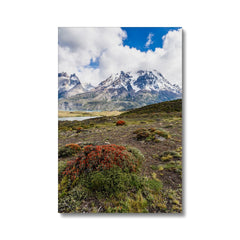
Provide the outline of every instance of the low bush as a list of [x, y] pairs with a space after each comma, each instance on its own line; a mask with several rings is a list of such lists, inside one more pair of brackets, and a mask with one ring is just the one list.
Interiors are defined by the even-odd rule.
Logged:
[[75, 132], [80, 133], [83, 128], [81, 127], [79, 127], [75, 130], [78, 130]]
[[152, 190], [155, 192], [158, 192], [162, 189], [163, 185], [161, 181], [160, 180], [152, 179], [148, 179], [147, 182], [147, 186]]
[[79, 145], [75, 144], [68, 144], [63, 147], [59, 148], [58, 155], [59, 158], [63, 158], [67, 157], [72, 156], [81, 151], [81, 147]]
[[96, 192], [100, 192], [108, 195], [109, 194], [113, 194], [121, 192], [124, 192], [129, 190], [136, 191], [143, 187], [143, 179], [139, 176], [133, 173], [128, 173], [123, 171], [120, 167], [116, 166], [112, 168], [107, 170], [105, 170], [100, 172], [96, 171], [89, 174], [86, 174], [85, 178], [85, 182], [84, 186], [88, 188], [90, 190]]
[[155, 132], [157, 130], [154, 128], [149, 128], [148, 130], [151, 132]]
[[122, 120], [118, 120], [116, 123], [116, 126], [121, 126], [126, 124], [126, 122]]
[[145, 131], [147, 130], [143, 128], [140, 128], [136, 129], [133, 133], [133, 134], [137, 134], [141, 132]]
[[154, 134], [158, 135], [167, 139], [170, 138], [170, 134], [166, 131], [161, 129], [154, 131]]
[[134, 147], [128, 147], [130, 146], [126, 147], [127, 150], [135, 156], [135, 157], [140, 163], [141, 164], [145, 159], [144, 155], [142, 154], [140, 150]]
[[113, 167], [118, 166], [123, 170], [127, 172], [133, 172], [137, 171], [141, 164], [142, 158], [136, 158], [134, 154], [127, 150], [126, 147], [112, 144], [113, 145], [103, 145], [91, 146], [93, 145], [85, 146], [80, 153], [77, 159], [68, 162], [66, 169], [62, 174], [69, 176], [74, 179], [82, 173], [87, 173], [95, 171], [102, 171], [110, 169]]
[[67, 160], [63, 160], [65, 161], [59, 161], [58, 164], [58, 176], [59, 178], [63, 175], [62, 174], [64, 171], [67, 165]]
[[148, 130], [144, 128], [139, 128], [132, 133], [137, 134], [136, 136], [137, 140], [146, 140], [148, 142], [152, 141], [157, 142], [161, 141], [157, 139], [157, 136], [159, 136], [167, 139], [170, 138], [170, 134], [164, 130], [160, 129], [150, 128]]
[[77, 144], [71, 143], [72, 144], [67, 144], [64, 146], [70, 148], [76, 152], [77, 152], [81, 151], [81, 147]]
[[138, 131], [137, 136], [136, 135], [137, 140], [144, 140], [150, 136], [151, 134], [148, 130], [144, 129], [142, 131]]

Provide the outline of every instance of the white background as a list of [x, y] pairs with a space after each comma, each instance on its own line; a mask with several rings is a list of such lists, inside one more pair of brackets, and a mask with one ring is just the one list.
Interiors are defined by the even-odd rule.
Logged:
[[[1, 85], [0, 98], [1, 113], [0, 134], [1, 138], [0, 193], [0, 235], [1, 239], [150, 239], [239, 239], [240, 194], [239, 189], [240, 149], [239, 86], [239, 65], [240, 55], [239, 12], [238, 1], [211, 1], [207, 0], [195, 1], [133, 1], [127, 0], [115, 1], [111, 0], [91, 1], [29, 1], [1, 1], [0, 32]], [[57, 26], [182, 26], [184, 31], [184, 176], [184, 214], [180, 216], [148, 215], [87, 216], [75, 215], [70, 217], [57, 214], [57, 49]]]

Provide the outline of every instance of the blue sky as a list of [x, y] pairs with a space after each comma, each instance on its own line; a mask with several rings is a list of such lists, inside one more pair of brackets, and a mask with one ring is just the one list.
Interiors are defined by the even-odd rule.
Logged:
[[[182, 28], [180, 27], [126, 27], [122, 27], [123, 30], [127, 32], [127, 37], [123, 42], [123, 46], [127, 45], [131, 47], [135, 47], [137, 49], [143, 51], [147, 51], [150, 49], [154, 51], [156, 47], [161, 47], [162, 49], [163, 42], [162, 37], [172, 30], [177, 30]], [[153, 34], [152, 38], [153, 43], [148, 46], [150, 47], [146, 47], [145, 45], [147, 41], [147, 36], [148, 38], [149, 34]]]

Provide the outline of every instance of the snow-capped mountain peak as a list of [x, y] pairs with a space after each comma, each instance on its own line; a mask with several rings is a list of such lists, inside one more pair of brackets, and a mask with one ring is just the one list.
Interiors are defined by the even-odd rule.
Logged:
[[[96, 110], [101, 111], [106, 110], [110, 111], [115, 110], [126, 110], [164, 101], [174, 100], [182, 97], [182, 90], [178, 85], [172, 84], [157, 70], [140, 70], [136, 71], [126, 72], [122, 71], [110, 75], [107, 79], [103, 81], [96, 87], [91, 86], [87, 90], [87, 83], [84, 84], [85, 90], [82, 86], [78, 78], [73, 74], [69, 77], [65, 74], [60, 74], [59, 79], [67, 84], [58, 85], [61, 87], [63, 85], [63, 90], [71, 89], [58, 96], [62, 98], [59, 102], [59, 109], [70, 110]], [[72, 89], [72, 85], [76, 84]]]
[[140, 71], [130, 72], [125, 72], [121, 71], [120, 73], [113, 74], [104, 81], [99, 84], [98, 87], [101, 88], [112, 88], [116, 89], [123, 88], [129, 91], [137, 92], [142, 90], [143, 91], [165, 91], [163, 90], [170, 91], [176, 93], [180, 93], [181, 91], [180, 87], [176, 84], [172, 84], [166, 79], [164, 77], [161, 73], [156, 70], [149, 71], [139, 70]]
[[61, 72], [63, 73], [58, 73], [58, 94], [59, 98], [72, 96], [76, 94], [85, 92], [84, 88], [83, 88], [81, 83], [76, 74], [71, 74], [70, 76], [65, 72]]

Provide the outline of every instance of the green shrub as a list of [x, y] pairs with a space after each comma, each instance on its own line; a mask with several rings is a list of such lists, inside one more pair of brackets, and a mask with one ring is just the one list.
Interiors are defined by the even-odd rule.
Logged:
[[152, 190], [155, 192], [158, 192], [162, 189], [163, 185], [161, 181], [156, 179], [148, 179], [147, 182], [147, 186]]
[[58, 155], [59, 158], [63, 158], [67, 157], [72, 156], [81, 151], [81, 147], [77, 144], [70, 143], [72, 144], [68, 144], [63, 147], [59, 148]]
[[128, 147], [130, 146], [126, 147], [129, 152], [132, 153], [139, 162], [139, 164], [140, 166], [145, 159], [144, 155], [142, 154], [140, 150], [134, 147]]
[[59, 161], [58, 164], [58, 176], [61, 177], [63, 172], [64, 172], [65, 169], [67, 165], [67, 161]]
[[161, 129], [159, 129], [154, 132], [154, 133], [158, 135], [167, 139], [170, 138], [170, 134], [166, 131]]
[[143, 187], [143, 181], [141, 177], [135, 174], [122, 171], [122, 169], [116, 166], [112, 168], [111, 169], [99, 172], [93, 172], [87, 175], [85, 175], [85, 184], [84, 182], [85, 187], [86, 187], [92, 191], [96, 192], [100, 192], [106, 194], [113, 194], [121, 192], [127, 191], [130, 189], [135, 191]]
[[150, 136], [152, 134], [146, 129], [142, 129], [141, 131], [139, 130], [136, 137], [138, 141], [139, 140], [144, 140]]
[[75, 154], [75, 151], [72, 149], [68, 147], [64, 146], [64, 147], [59, 148], [58, 155], [59, 158], [63, 158], [71, 156]]
[[148, 130], [151, 132], [155, 132], [157, 130], [154, 128], [149, 128]]
[[137, 134], [139, 133], [142, 132], [147, 130], [143, 128], [139, 128], [137, 129], [132, 133]]
[[164, 130], [160, 129], [150, 128], [148, 130], [144, 128], [139, 128], [132, 133], [137, 134], [136, 136], [137, 140], [146, 140], [147, 142], [152, 141], [156, 142], [160, 142], [156, 137], [157, 135], [162, 137], [166, 138], [166, 139], [171, 137], [169, 133]]

